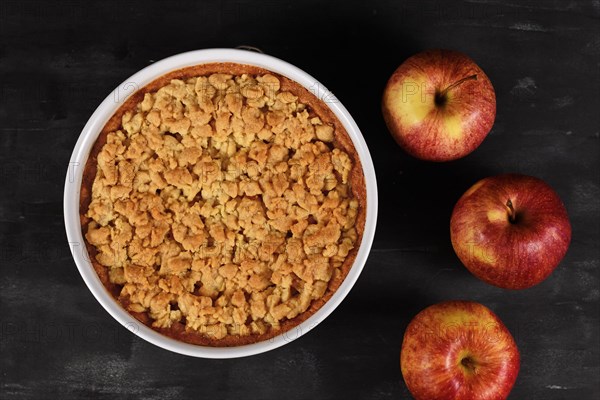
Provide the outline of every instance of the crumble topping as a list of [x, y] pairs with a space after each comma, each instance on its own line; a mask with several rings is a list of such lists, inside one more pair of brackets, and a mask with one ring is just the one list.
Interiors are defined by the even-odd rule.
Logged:
[[121, 297], [127, 298], [129, 311], [148, 313], [154, 327], [167, 328], [178, 322], [211, 338], [220, 339], [228, 335], [263, 334], [307, 310], [313, 300], [321, 298], [357, 240], [356, 223], [358, 203], [352, 196], [348, 180], [352, 165], [350, 156], [334, 146], [334, 127], [324, 123], [290, 91], [281, 91], [279, 79], [272, 75], [231, 75], [219, 73], [185, 80], [174, 80], [154, 93], [147, 93], [134, 112], [125, 112], [120, 129], [110, 133], [97, 158], [98, 164], [87, 215], [91, 219], [85, 239], [97, 249], [96, 261], [108, 268], [109, 281], [122, 286]]

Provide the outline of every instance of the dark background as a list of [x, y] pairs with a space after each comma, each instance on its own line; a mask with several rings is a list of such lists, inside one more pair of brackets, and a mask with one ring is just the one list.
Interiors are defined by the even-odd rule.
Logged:
[[[494, 310], [514, 334], [522, 355], [522, 367], [510, 399], [598, 399], [600, 395], [600, 228], [600, 172], [599, 119], [600, 3], [596, 1], [510, 1], [479, 0], [460, 2], [404, 1], [299, 1], [141, 2], [131, 1], [87, 3], [1, 0], [0, 5], [0, 171], [2, 184], [0, 202], [0, 399], [144, 398], [149, 399], [220, 398], [243, 399], [410, 399], [399, 370], [399, 351], [404, 329], [416, 312], [438, 301], [461, 298], [479, 301]], [[63, 226], [62, 198], [65, 173], [78, 135], [97, 105], [120, 83], [151, 62], [187, 50], [252, 44], [303, 69], [330, 88], [354, 116], [370, 148], [378, 178], [380, 202], [377, 232], [370, 257], [358, 282], [342, 305], [313, 331], [286, 346], [261, 355], [233, 360], [196, 359], [162, 350], [127, 332], [102, 309], [84, 284], [71, 257]], [[572, 247], [552, 277], [536, 287], [518, 292], [493, 288], [470, 275], [453, 253], [448, 234], [451, 209], [462, 193], [478, 179], [503, 172], [518, 172], [541, 177], [556, 189], [569, 211], [573, 227]], [[412, 53], [437, 46], [466, 52], [487, 72], [496, 89], [498, 114], [491, 134], [474, 153], [456, 162], [437, 164], [421, 162], [406, 156], [388, 135], [379, 109], [384, 83], [396, 67]]]

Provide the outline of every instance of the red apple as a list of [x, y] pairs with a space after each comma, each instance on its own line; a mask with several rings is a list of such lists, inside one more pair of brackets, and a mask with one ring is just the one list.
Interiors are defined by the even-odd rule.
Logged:
[[448, 301], [431, 306], [417, 314], [407, 327], [401, 349], [401, 369], [406, 385], [416, 400], [499, 400], [506, 399], [516, 380], [520, 366], [520, 355], [516, 344], [511, 334], [502, 322], [490, 309], [479, 303], [466, 301]]
[[399, 145], [408, 153], [418, 158], [433, 161], [447, 161], [460, 158], [470, 153], [478, 147], [490, 131], [494, 122], [496, 113], [496, 101], [494, 89], [489, 79], [480, 67], [466, 55], [456, 51], [446, 50], [427, 50], [409, 58], [397, 68], [388, 81], [383, 94], [382, 107], [383, 115], [389, 130]]
[[538, 178], [515, 174], [506, 174], [483, 179], [472, 186], [459, 200], [455, 206], [451, 218], [450, 225], [451, 241], [456, 253], [464, 265], [476, 276], [486, 282], [502, 288], [513, 289], [528, 288], [541, 282], [551, 274], [566, 254], [571, 238], [571, 227], [566, 209], [555, 191], [547, 184]]

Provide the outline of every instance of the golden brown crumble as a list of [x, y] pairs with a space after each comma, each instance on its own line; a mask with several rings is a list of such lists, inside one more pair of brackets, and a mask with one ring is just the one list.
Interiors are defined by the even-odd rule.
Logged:
[[349, 187], [349, 174], [353, 166], [349, 155], [333, 145], [334, 127], [324, 123], [289, 91], [281, 91], [279, 79], [269, 74], [254, 76], [217, 73], [185, 80], [174, 80], [154, 93], [147, 93], [136, 109], [123, 115], [121, 129], [110, 133], [98, 156], [97, 171], [86, 216], [91, 218], [85, 239], [97, 249], [96, 261], [107, 268], [110, 282], [122, 286], [121, 296], [127, 298], [129, 311], [148, 314], [155, 328], [170, 328], [174, 322], [183, 322], [187, 328], [215, 339], [231, 335], [263, 334], [306, 311], [313, 300], [321, 298], [357, 240], [356, 223], [358, 204]]

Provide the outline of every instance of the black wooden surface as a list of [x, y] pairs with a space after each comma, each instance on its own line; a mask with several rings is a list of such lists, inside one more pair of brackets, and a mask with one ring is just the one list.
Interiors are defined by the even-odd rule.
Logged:
[[[0, 5], [0, 168], [2, 187], [0, 191], [0, 399], [145, 398], [149, 399], [220, 398], [241, 399], [410, 399], [399, 370], [399, 349], [405, 326], [418, 311], [438, 301], [461, 298], [479, 301], [493, 309], [513, 332], [522, 354], [522, 368], [510, 399], [600, 399], [600, 265], [599, 26], [599, 1], [511, 1], [477, 0], [461, 2], [402, 1], [266, 1], [204, 2], [130, 1], [89, 3], [1, 0]], [[379, 185], [379, 222], [371, 256], [357, 284], [339, 308], [312, 332], [288, 345], [261, 355], [235, 360], [205, 360], [178, 355], [156, 347], [127, 332], [105, 312], [88, 291], [72, 260], [63, 227], [62, 204], [63, 182], [73, 146], [85, 122], [102, 99], [130, 75], [157, 59], [194, 49], [243, 45], [254, 45], [309, 72], [331, 89], [354, 116], [364, 135], [374, 159]], [[453, 253], [448, 234], [449, 215], [456, 200], [477, 179], [503, 172], [518, 172], [538, 176], [554, 186], [568, 208], [573, 226], [573, 240], [566, 258], [548, 281], [525, 291], [506, 291], [486, 285], [469, 274]], [[379, 108], [381, 92], [389, 75], [406, 57], [420, 50], [437, 47], [459, 49], [474, 58], [490, 77], [497, 92], [498, 112], [494, 129], [477, 151], [462, 160], [441, 164], [422, 163], [403, 154], [386, 131]]]

